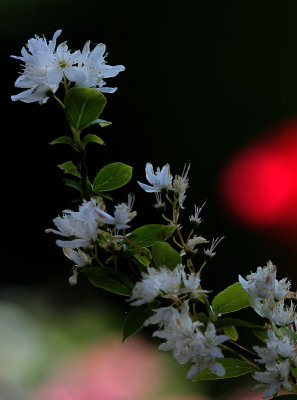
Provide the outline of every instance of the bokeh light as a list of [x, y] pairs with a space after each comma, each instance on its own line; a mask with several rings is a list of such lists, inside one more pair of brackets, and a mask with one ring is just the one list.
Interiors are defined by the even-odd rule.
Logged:
[[220, 182], [222, 195], [225, 203], [232, 214], [245, 224], [254, 228], [285, 227], [297, 227], [297, 121], [293, 120], [280, 126], [248, 146], [240, 152], [228, 163], [221, 176]]

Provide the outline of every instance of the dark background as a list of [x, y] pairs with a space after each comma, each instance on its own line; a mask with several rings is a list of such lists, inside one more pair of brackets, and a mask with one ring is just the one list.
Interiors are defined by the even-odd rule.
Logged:
[[[10, 95], [20, 92], [13, 86], [20, 68], [18, 61], [8, 57], [12, 54], [19, 55], [21, 48], [31, 36], [44, 34], [49, 41], [58, 28], [64, 29], [59, 41], [67, 40], [71, 49], [81, 49], [86, 40], [91, 39], [94, 44], [101, 42], [107, 44], [108, 61], [111, 65], [124, 64], [127, 70], [108, 81], [108, 86], [119, 86], [116, 94], [106, 94], [108, 102], [102, 117], [114, 124], [98, 132], [107, 143], [106, 148], [93, 148], [88, 155], [92, 177], [106, 162], [121, 161], [134, 166], [134, 181], [128, 187], [136, 193], [135, 209], [139, 212], [134, 224], [160, 221], [152, 206], [153, 195], [145, 195], [136, 184], [136, 180], [144, 181], [144, 165], [150, 160], [155, 166], [170, 163], [173, 174], [181, 173], [184, 163], [191, 160], [190, 189], [187, 199], [188, 213], [192, 213], [192, 204], [201, 204], [207, 199], [202, 234], [208, 237], [226, 235], [226, 240], [220, 246], [217, 256], [209, 267], [211, 273], [206, 275], [207, 287], [217, 289], [236, 280], [238, 273], [244, 274], [271, 259], [280, 267], [284, 273], [296, 278], [294, 249], [274, 240], [270, 232], [248, 230], [230, 216], [222, 204], [218, 191], [218, 181], [222, 168], [237, 151], [260, 136], [262, 132], [297, 115], [297, 4], [295, 0], [229, 1], [188, 1], [117, 2], [88, 0], [84, 2], [45, 0], [2, 0], [0, 25], [2, 54], [1, 70], [3, 107], [2, 112], [2, 229], [5, 240], [2, 259], [3, 267], [1, 277], [3, 286], [30, 284], [33, 290], [49, 282], [54, 282], [65, 291], [69, 291], [67, 280], [70, 265], [54, 242], [56, 237], [44, 233], [45, 228], [52, 227], [52, 219], [69, 206], [74, 193], [62, 183], [63, 173], [55, 166], [70, 159], [73, 155], [67, 146], [48, 146], [51, 140], [66, 133], [67, 126], [61, 109], [53, 100], [42, 106], [10, 101]], [[120, 201], [126, 200], [126, 192], [120, 190], [113, 196]], [[84, 291], [87, 297], [90, 289], [87, 284]]]

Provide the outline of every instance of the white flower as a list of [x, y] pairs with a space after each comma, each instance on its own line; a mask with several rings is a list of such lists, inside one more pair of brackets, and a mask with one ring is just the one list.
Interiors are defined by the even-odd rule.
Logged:
[[67, 248], [63, 248], [64, 255], [68, 258], [74, 262], [76, 267], [83, 267], [90, 263], [90, 257], [84, 253], [81, 249], [79, 249], [76, 251], [72, 249]]
[[187, 164], [186, 164], [183, 171], [182, 176], [175, 176], [175, 178], [173, 182], [173, 187], [174, 193], [178, 195], [179, 199], [179, 204], [181, 208], [185, 208], [183, 206], [183, 202], [185, 198], [185, 193], [189, 185], [188, 184], [188, 174], [190, 167], [190, 162], [187, 167]]
[[192, 273], [187, 275], [184, 270], [183, 272], [182, 270], [182, 274], [184, 286], [185, 287], [184, 290], [186, 292], [194, 292], [192, 293], [198, 292], [202, 292], [202, 290], [198, 290], [201, 281], [199, 273]]
[[200, 277], [198, 273], [186, 274], [182, 265], [178, 265], [173, 271], [164, 266], [162, 266], [158, 269], [151, 267], [147, 267], [147, 273], [142, 273], [142, 280], [136, 283], [132, 291], [132, 296], [129, 301], [134, 300], [131, 304], [137, 306], [148, 302], [156, 297], [161, 296], [164, 298], [175, 298], [182, 294], [191, 293], [193, 297], [198, 297], [198, 294], [206, 291], [199, 289], [200, 283]]
[[256, 361], [260, 363], [266, 364], [266, 366], [272, 366], [279, 357], [280, 356], [284, 358], [290, 358], [297, 354], [296, 353], [295, 344], [291, 342], [287, 336], [280, 337], [282, 338], [277, 338], [274, 332], [270, 328], [267, 332], [268, 336], [268, 340], [266, 340], [266, 347], [253, 346], [253, 349], [257, 352], [261, 359]]
[[198, 249], [195, 249], [196, 246], [201, 244], [205, 244], [209, 242], [204, 238], [201, 236], [194, 235], [193, 238], [189, 239], [186, 246], [187, 250], [191, 251], [192, 252], [197, 253], [198, 251]]
[[215, 373], [222, 377], [225, 373], [224, 367], [219, 363], [215, 359], [224, 357], [221, 351], [217, 346], [229, 338], [224, 335], [216, 335], [216, 331], [213, 324], [209, 323], [204, 334], [198, 328], [204, 325], [198, 321], [193, 321], [189, 313], [189, 300], [183, 302], [180, 311], [172, 307], [166, 307], [154, 310], [156, 313], [145, 322], [145, 326], [152, 324], [159, 324], [159, 328], [164, 328], [153, 333], [152, 335], [166, 340], [158, 347], [162, 351], [172, 351], [174, 359], [181, 364], [193, 362], [194, 364], [189, 371], [187, 377], [192, 378], [199, 372], [206, 368], [210, 368]]
[[[81, 247], [85, 248], [92, 247], [97, 240], [98, 232], [98, 226], [100, 217], [97, 212], [98, 206], [94, 198], [89, 201], [84, 201], [79, 207], [79, 211], [75, 212], [70, 210], [64, 210], [62, 217], [58, 217], [53, 220], [54, 224], [57, 226], [58, 230], [51, 229], [47, 229], [46, 232], [52, 232], [70, 239], [67, 241], [57, 240], [56, 243], [59, 247], [73, 249]], [[104, 203], [100, 203], [103, 208]]]
[[118, 89], [116, 88], [105, 87], [105, 83], [104, 79], [116, 76], [120, 72], [125, 70], [125, 67], [123, 65], [111, 66], [106, 64], [105, 59], [106, 55], [104, 55], [106, 49], [105, 45], [101, 43], [96, 46], [91, 52], [90, 49], [90, 41], [87, 41], [84, 47], [79, 60], [77, 69], [80, 73], [80, 77], [73, 80], [77, 86], [84, 87], [96, 87], [99, 91], [103, 92], [112, 93]]
[[269, 260], [266, 266], [262, 268], [258, 267], [256, 273], [252, 273], [246, 277], [248, 279], [246, 280], [239, 275], [239, 281], [241, 284], [243, 289], [248, 292], [250, 296], [254, 297], [256, 299], [263, 299], [268, 298], [274, 296], [275, 285], [276, 277], [276, 267]]
[[254, 379], [261, 383], [255, 386], [253, 390], [260, 388], [265, 388], [266, 390], [263, 396], [264, 399], [268, 398], [277, 394], [281, 388], [288, 390], [292, 389], [288, 379], [290, 371], [290, 359], [286, 359], [279, 363], [275, 363], [267, 367], [265, 372], [256, 372], [252, 375]]
[[138, 182], [138, 183], [142, 189], [149, 193], [160, 192], [163, 190], [171, 190], [172, 188], [172, 176], [170, 173], [170, 168], [169, 164], [167, 164], [160, 169], [158, 166], [157, 170], [155, 174], [154, 171], [153, 167], [151, 163], [147, 163], [145, 169], [147, 181], [151, 184], [151, 186]]
[[211, 245], [209, 249], [204, 249], [204, 253], [206, 257], [211, 258], [213, 258], [216, 254], [216, 252], [214, 252], [215, 249], [218, 245], [225, 237], [224, 236], [220, 238], [219, 237], [215, 239], [212, 239], [212, 241]]
[[144, 326], [147, 326], [153, 324], [158, 324], [161, 328], [165, 325], [169, 325], [173, 319], [176, 315], [176, 309], [171, 306], [167, 307], [163, 307], [156, 309], [153, 310], [155, 313], [144, 322]]
[[266, 318], [272, 322], [278, 325], [284, 325], [291, 324], [295, 319], [296, 314], [295, 313], [295, 307], [293, 303], [288, 307], [283, 300], [276, 302], [271, 297], [262, 301], [255, 301], [252, 305], [255, 310], [258, 314], [264, 318]]
[[78, 280], [78, 268], [81, 268], [91, 263], [91, 258], [87, 255], [80, 249], [77, 251], [71, 249], [63, 248], [64, 255], [75, 263], [75, 264], [72, 271], [72, 275], [69, 279], [69, 282], [71, 286], [73, 286], [77, 284]]
[[56, 93], [64, 74], [70, 80], [78, 79], [81, 73], [72, 66], [78, 62], [80, 52], [76, 51], [75, 53], [71, 54], [67, 47], [66, 42], [60, 44], [55, 51], [57, 38], [61, 34], [62, 30], [57, 30], [54, 35], [52, 41], [47, 42], [45, 38], [36, 37], [29, 40], [27, 44], [28, 52], [24, 46], [21, 51], [22, 57], [11, 56], [24, 62], [24, 70], [15, 83], [15, 87], [28, 89], [10, 98], [14, 101], [19, 100], [29, 103], [37, 101], [44, 104], [48, 99], [49, 92]]
[[132, 296], [129, 300], [136, 300], [131, 305], [137, 306], [148, 302], [158, 296], [162, 293], [163, 297], [177, 297], [179, 294], [181, 289], [181, 285], [183, 266], [179, 264], [173, 271], [165, 267], [161, 267], [158, 269], [152, 267], [148, 267], [147, 270], [148, 273], [143, 273], [142, 276], [143, 277], [142, 281], [137, 282], [132, 291]]
[[115, 225], [115, 228], [119, 230], [123, 229], [130, 228], [130, 225], [128, 225], [128, 221], [129, 222], [137, 215], [137, 211], [131, 212], [133, 206], [134, 200], [134, 196], [129, 194], [128, 197], [128, 203], [122, 203], [115, 206], [114, 215], [115, 216], [112, 216], [104, 211], [98, 208], [97, 209], [98, 214], [100, 215], [102, 219], [101, 219], [103, 223], [108, 224]]
[[291, 285], [291, 282], [286, 280], [288, 279], [286, 278], [283, 279], [279, 281], [275, 279], [275, 283], [274, 296], [276, 300], [280, 300], [284, 299], [287, 295]]
[[201, 224], [202, 220], [199, 216], [203, 208], [206, 203], [203, 203], [201, 207], [200, 208], [195, 205], [194, 208], [194, 215], [191, 215], [189, 218], [191, 223], [196, 227], [197, 227]]
[[47, 77], [48, 82], [52, 85], [59, 85], [63, 78], [64, 74], [68, 80], [74, 82], [83, 76], [82, 72], [73, 66], [78, 63], [80, 56], [80, 51], [75, 51], [72, 55], [69, 50], [66, 42], [62, 42], [57, 48], [53, 55], [52, 63], [48, 66], [49, 70]]
[[194, 339], [192, 361], [195, 363], [188, 372], [187, 378], [191, 379], [201, 371], [206, 368], [209, 368], [212, 372], [221, 377], [225, 375], [225, 370], [221, 363], [216, 362], [216, 358], [224, 358], [221, 349], [217, 346], [230, 338], [224, 335], [217, 335], [214, 325], [212, 323], [208, 323], [208, 325], [204, 335], [202, 334], [196, 335]]
[[158, 347], [162, 351], [168, 351], [172, 350], [173, 352], [174, 359], [178, 362], [182, 364], [186, 363], [190, 361], [192, 357], [192, 351], [191, 344], [194, 336], [197, 331], [197, 327], [202, 325], [199, 321], [193, 322], [189, 314], [189, 308], [188, 301], [184, 301], [181, 307], [180, 311], [173, 309], [174, 314], [169, 323], [165, 325], [164, 329], [154, 332], [152, 335], [167, 340]]

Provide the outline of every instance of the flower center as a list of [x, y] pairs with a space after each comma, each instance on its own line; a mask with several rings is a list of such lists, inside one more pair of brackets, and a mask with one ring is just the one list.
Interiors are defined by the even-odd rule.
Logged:
[[63, 69], [67, 67], [67, 62], [64, 60], [60, 60], [59, 63], [58, 62], [60, 68]]

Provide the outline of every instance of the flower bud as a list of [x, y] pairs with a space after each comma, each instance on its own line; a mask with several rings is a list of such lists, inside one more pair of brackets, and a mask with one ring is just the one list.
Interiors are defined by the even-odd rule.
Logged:
[[73, 274], [69, 279], [69, 284], [72, 286], [76, 285], [78, 282], [78, 273], [76, 268], [74, 271], [73, 269]]

